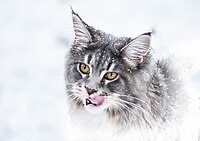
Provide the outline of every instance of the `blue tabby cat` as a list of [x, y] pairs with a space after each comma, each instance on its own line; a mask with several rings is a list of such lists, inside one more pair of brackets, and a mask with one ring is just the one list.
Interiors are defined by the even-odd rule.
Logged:
[[[67, 93], [68, 95], [69, 111], [71, 118], [71, 140], [84, 141], [153, 141], [198, 141], [200, 132], [198, 122], [199, 118], [188, 110], [190, 106], [190, 102], [186, 91], [183, 86], [183, 80], [175, 66], [173, 58], [159, 60], [155, 60], [150, 46], [151, 36], [151, 32], [144, 33], [135, 38], [125, 37], [117, 37], [94, 28], [83, 21], [78, 14], [72, 11], [72, 15], [75, 38], [72, 46], [67, 55], [66, 68], [66, 77], [65, 75]], [[189, 120], [191, 116], [193, 121]]]

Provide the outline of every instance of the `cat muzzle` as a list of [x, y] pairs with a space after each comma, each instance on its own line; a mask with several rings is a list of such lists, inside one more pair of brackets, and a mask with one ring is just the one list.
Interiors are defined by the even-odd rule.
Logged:
[[96, 96], [92, 98], [87, 98], [86, 101], [86, 105], [91, 105], [98, 106], [102, 105], [105, 99], [103, 96]]

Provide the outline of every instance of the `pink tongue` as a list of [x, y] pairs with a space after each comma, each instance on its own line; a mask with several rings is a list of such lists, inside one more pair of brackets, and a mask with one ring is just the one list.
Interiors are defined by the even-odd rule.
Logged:
[[98, 106], [102, 105], [105, 99], [103, 96], [96, 96], [88, 99], [90, 100], [90, 101]]

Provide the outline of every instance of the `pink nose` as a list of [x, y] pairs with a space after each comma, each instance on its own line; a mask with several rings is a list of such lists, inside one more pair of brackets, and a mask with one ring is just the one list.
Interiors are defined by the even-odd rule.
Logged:
[[91, 98], [90, 98], [86, 100], [86, 105], [91, 104], [96, 105], [94, 106], [98, 106], [102, 105], [105, 99], [103, 96], [96, 96]]

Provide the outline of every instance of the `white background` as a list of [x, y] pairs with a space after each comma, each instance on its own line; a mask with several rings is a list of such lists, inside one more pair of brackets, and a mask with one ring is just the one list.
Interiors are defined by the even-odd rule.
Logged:
[[[62, 0], [0, 0], [0, 141], [67, 141], [69, 132], [66, 128], [68, 124], [67, 109], [64, 79], [64, 56], [70, 44], [72, 44], [74, 36], [72, 26], [70, 7], [71, 5], [79, 14], [86, 23], [100, 29], [118, 36], [129, 36], [134, 37], [153, 29], [157, 32], [152, 39], [152, 46], [155, 50], [157, 57], [160, 58], [173, 54], [179, 56], [183, 56], [186, 58], [200, 58], [200, 0], [168, 0], [164, 1], [158, 0], [98, 0], [76, 0], [72, 1]], [[196, 73], [192, 83], [199, 89], [200, 72], [197, 68]]]

